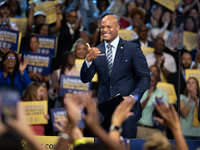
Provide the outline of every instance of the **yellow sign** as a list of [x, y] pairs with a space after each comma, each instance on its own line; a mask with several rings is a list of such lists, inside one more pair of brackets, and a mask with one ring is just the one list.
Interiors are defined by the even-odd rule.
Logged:
[[27, 119], [28, 124], [34, 125], [35, 124], [47, 124], [48, 122], [48, 120], [44, 117], [47, 113], [47, 101], [30, 101], [26, 102], [20, 102], [24, 107], [25, 114]]
[[170, 103], [174, 104], [177, 99], [177, 98], [174, 86], [175, 85], [167, 83], [159, 82], [158, 81], [157, 88], [158, 88], [163, 91], [167, 93], [169, 98], [169, 103]]
[[187, 81], [189, 77], [195, 77], [199, 82], [200, 84], [200, 70], [192, 69], [186, 69], [185, 73], [186, 77], [186, 81]]
[[[35, 12], [37, 11], [41, 11], [45, 13], [46, 15], [46, 21], [48, 24], [52, 24], [52, 23], [56, 22], [56, 14], [55, 5], [59, 3], [56, 1], [52, 1], [54, 2], [50, 2], [46, 4], [39, 6], [35, 7]], [[62, 15], [60, 15], [61, 20], [62, 19]]]
[[22, 34], [22, 37], [25, 37], [26, 33], [27, 22], [27, 18], [10, 18], [10, 22], [15, 23], [19, 29], [19, 30]]
[[[76, 70], [79, 70], [80, 71], [83, 63], [84, 61], [84, 59], [76, 59], [75, 62], [75, 66]], [[98, 77], [97, 73], [96, 73], [93, 78], [92, 81], [93, 82], [97, 82], [98, 81]]]
[[[57, 136], [36, 136], [37, 140], [40, 141], [40, 142], [44, 149], [49, 150], [53, 150], [55, 149], [57, 142], [58, 144], [59, 137]], [[31, 150], [31, 148], [29, 144], [29, 143], [24, 140], [22, 140], [21, 145], [22, 149], [25, 150]], [[84, 138], [86, 141], [86, 143], [94, 143], [94, 138]], [[66, 149], [71, 150], [73, 150], [73, 145], [68, 145], [68, 147], [66, 147]]]
[[180, 0], [153, 0], [155, 1], [161, 5], [167, 8], [172, 11], [175, 11], [175, 5], [179, 4]]
[[146, 56], [151, 53], [154, 52], [155, 49], [151, 47], [141, 47], [141, 51], [142, 50], [144, 55]]
[[190, 51], [196, 47], [197, 41], [197, 33], [190, 32], [186, 31], [183, 31], [183, 45], [185, 45], [187, 50]]

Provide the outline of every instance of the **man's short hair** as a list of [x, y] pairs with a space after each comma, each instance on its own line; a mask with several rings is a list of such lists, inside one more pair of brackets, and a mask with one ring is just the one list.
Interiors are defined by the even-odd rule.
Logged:
[[117, 16], [112, 13], [109, 11], [104, 11], [100, 16], [100, 21], [105, 17], [108, 15], [112, 15], [112, 16], [116, 17], [117, 20]]

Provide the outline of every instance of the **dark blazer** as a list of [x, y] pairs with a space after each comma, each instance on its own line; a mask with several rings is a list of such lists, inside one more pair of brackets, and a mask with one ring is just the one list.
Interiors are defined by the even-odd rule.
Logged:
[[[140, 41], [141, 40], [137, 39], [132, 41], [130, 41], [137, 44], [141, 46]], [[153, 42], [149, 41], [148, 42], [148, 47], [153, 47]]]
[[[150, 82], [150, 75], [145, 56], [143, 54], [139, 46], [139, 45], [123, 40], [120, 38], [117, 49], [112, 70], [111, 78], [109, 74], [106, 60], [106, 56], [97, 57], [97, 58], [93, 60], [91, 65], [88, 69], [85, 61], [83, 64], [81, 70], [81, 78], [82, 82], [86, 83], [90, 81], [93, 77], [96, 72], [97, 72], [99, 80], [99, 84], [98, 103], [100, 104], [104, 102], [115, 95], [119, 93], [123, 96], [129, 96], [130, 94], [134, 95], [138, 95], [140, 100], [143, 94], [149, 86]], [[138, 101], [134, 106], [133, 111], [134, 109], [134, 115], [135, 121], [139, 120], [141, 116], [141, 107]], [[105, 46], [104, 42], [97, 46], [101, 53], [105, 54]]]
[[[177, 95], [178, 87], [178, 79], [177, 81], [178, 77], [178, 72], [174, 73], [173, 73], [168, 76], [168, 83], [170, 83], [174, 85], [176, 93]], [[180, 81], [180, 94], [184, 94], [184, 90], [186, 86], [186, 82], [181, 72]]]

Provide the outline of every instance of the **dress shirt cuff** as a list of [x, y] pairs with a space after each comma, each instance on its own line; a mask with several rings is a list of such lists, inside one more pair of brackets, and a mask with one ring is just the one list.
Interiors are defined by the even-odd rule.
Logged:
[[93, 61], [89, 62], [85, 59], [85, 61], [88, 69], [91, 65], [93, 63], [91, 62]]

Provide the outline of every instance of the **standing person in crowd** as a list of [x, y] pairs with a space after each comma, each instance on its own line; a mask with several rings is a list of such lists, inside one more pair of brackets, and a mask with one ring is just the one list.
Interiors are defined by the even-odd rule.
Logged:
[[145, 26], [147, 25], [143, 24], [142, 25], [138, 27], [138, 34], [139, 38], [138, 39], [131, 41], [133, 42], [140, 45], [142, 47], [153, 47], [153, 43], [147, 39], [148, 37], [149, 28]]
[[124, 29], [130, 26], [131, 24], [131, 13], [133, 9], [137, 7], [135, 1], [133, 0], [126, 3], [126, 12], [124, 16], [120, 18], [119, 23], [120, 21], [120, 28]]
[[[141, 112], [140, 99], [148, 87], [150, 82], [149, 70], [147, 66], [146, 60], [139, 46], [131, 42], [126, 41], [121, 39], [118, 34], [120, 27], [118, 23], [117, 19], [114, 15], [110, 14], [106, 14], [102, 17], [101, 24], [101, 33], [103, 37], [104, 42], [96, 47], [92, 47], [88, 46], [89, 53], [88, 53], [81, 69], [81, 79], [83, 83], [90, 82], [96, 72], [97, 72], [99, 79], [99, 85], [98, 104], [105, 102], [110, 98], [114, 96], [119, 93], [123, 96], [125, 100], [134, 100], [135, 102], [133, 109], [134, 111], [134, 116], [130, 116], [122, 125], [123, 128], [122, 135], [127, 138], [132, 138], [136, 137], [137, 127], [137, 122], [141, 116]], [[104, 119], [103, 127], [108, 131], [110, 125]]]
[[88, 48], [86, 43], [83, 39], [79, 38], [73, 45], [71, 51], [72, 52], [74, 52], [76, 60], [77, 59], [85, 59], [86, 56], [88, 52]]
[[[27, 23], [27, 31], [30, 33], [36, 33], [38, 26], [39, 25], [42, 23], [45, 23], [46, 15], [44, 12], [40, 11], [38, 11], [34, 12], [35, 5], [36, 4], [32, 3], [29, 12]], [[55, 7], [56, 13], [56, 25], [51, 28], [49, 26], [50, 30], [50, 34], [54, 34], [58, 33], [61, 26], [61, 17], [60, 19], [61, 12], [60, 8], [57, 4]]]
[[161, 80], [162, 82], [166, 82], [169, 75], [169, 74], [177, 72], [176, 71], [176, 64], [174, 59], [171, 55], [164, 52], [163, 52], [165, 48], [165, 42], [163, 38], [161, 37], [157, 37], [154, 41], [154, 46], [155, 50], [154, 52], [149, 54], [146, 56], [147, 62], [149, 67], [153, 65], [155, 65], [159, 67], [161, 72]]
[[186, 31], [197, 33], [197, 27], [195, 19], [191, 16], [187, 16], [187, 17], [184, 21], [184, 25], [183, 30]]
[[171, 15], [169, 11], [167, 10], [163, 11], [163, 12], [160, 18], [158, 27], [156, 28], [152, 28], [150, 31], [150, 36], [153, 42], [158, 36], [163, 38], [165, 42], [166, 45], [168, 40], [169, 34], [169, 32], [171, 25], [170, 26], [171, 21]]
[[60, 68], [56, 70], [52, 73], [50, 83], [50, 87], [48, 93], [49, 96], [51, 100], [56, 100], [55, 108], [60, 106], [59, 92], [62, 87], [60, 85], [60, 78], [63, 73], [63, 75], [74, 76], [79, 76], [80, 74], [81, 73], [74, 68], [75, 64], [75, 58], [74, 53], [70, 52], [65, 52], [62, 57], [61, 62], [61, 64]]
[[14, 30], [19, 31], [19, 29], [16, 24], [15, 24], [9, 21], [11, 20], [9, 18], [10, 14], [10, 4], [8, 2], [4, 2], [4, 1], [0, 3], [0, 27], [4, 25], [5, 27], [5, 23], [8, 27], [8, 28]]
[[50, 35], [50, 29], [47, 23], [43, 22], [44, 23], [40, 23], [37, 27], [35, 33], [42, 35], [46, 35], [46, 36]]
[[31, 81], [25, 69], [26, 69], [28, 63], [29, 62], [25, 59], [23, 63], [19, 63], [18, 57], [17, 56], [15, 52], [10, 51], [6, 53], [5, 54], [2, 61], [3, 63], [0, 73], [0, 86], [7, 86], [12, 87], [19, 91], [22, 95], [23, 92], [31, 82]]
[[[43, 85], [41, 83], [37, 82], [34, 82], [30, 84], [26, 89], [22, 98], [22, 101], [38, 101], [47, 100], [45, 99], [44, 98], [44, 90], [45, 90]], [[45, 130], [44, 125], [31, 125], [31, 127], [33, 130], [35, 134], [35, 135], [39, 135], [44, 136], [45, 134]], [[49, 115], [48, 114], [44, 114], [44, 118], [48, 120], [49, 119]]]
[[196, 8], [192, 8], [189, 12], [189, 16], [191, 16], [195, 19], [198, 30], [199, 30], [199, 19], [200, 19], [198, 10]]
[[[180, 89], [180, 93], [183, 94], [186, 86], [186, 78], [185, 71], [186, 69], [190, 69], [192, 62], [192, 58], [190, 54], [191, 53], [186, 52], [182, 54], [181, 59], [181, 69], [180, 84], [181, 82]], [[170, 83], [174, 85], [176, 93], [177, 95], [178, 85], [178, 72], [177, 72], [170, 74], [168, 77], [168, 83]]]
[[193, 77], [190, 77], [187, 81], [185, 90], [184, 95], [182, 93], [180, 96], [181, 101], [180, 102], [180, 112], [181, 116], [180, 118], [181, 128], [185, 139], [190, 140], [200, 140], [200, 126], [198, 121], [197, 118], [199, 102], [199, 84], [197, 79]]
[[138, 29], [138, 27], [142, 25], [143, 24], [145, 19], [145, 15], [143, 11], [138, 8], [134, 8], [131, 13], [132, 26], [131, 24], [130, 26], [126, 28], [126, 30], [130, 30], [131, 32], [131, 40], [135, 40], [138, 39], [138, 33], [137, 35]]
[[21, 11], [19, 2], [16, 0], [11, 0], [9, 1], [10, 7], [10, 13], [9, 17], [12, 18], [22, 18], [21, 15]]
[[164, 92], [156, 87], [157, 84], [159, 80], [159, 76], [155, 74], [151, 74], [151, 82], [149, 87], [147, 91], [146, 91], [141, 99], [142, 117], [138, 122], [138, 127], [137, 138], [141, 139], [145, 139], [152, 134], [159, 131], [159, 130], [155, 125], [152, 118], [153, 117], [154, 105], [151, 103], [155, 102], [160, 99], [164, 102], [167, 103], [169, 102], [169, 99], [167, 93]]
[[70, 51], [74, 42], [79, 38], [81, 23], [81, 19], [79, 18], [78, 20], [78, 17], [77, 10], [73, 9], [68, 9], [66, 12], [65, 18], [63, 18], [62, 23], [60, 30], [60, 34], [58, 38], [58, 43], [57, 60], [57, 67], [61, 66], [60, 65], [60, 61], [59, 60], [61, 59], [62, 55], [65, 51]]
[[149, 29], [156, 28], [159, 26], [159, 22], [162, 12], [162, 6], [158, 4], [159, 5], [154, 5], [151, 7], [151, 11], [150, 12], [152, 13], [147, 13], [147, 15], [146, 19], [148, 23], [147, 24], [146, 23], [147, 27], [151, 28]]

